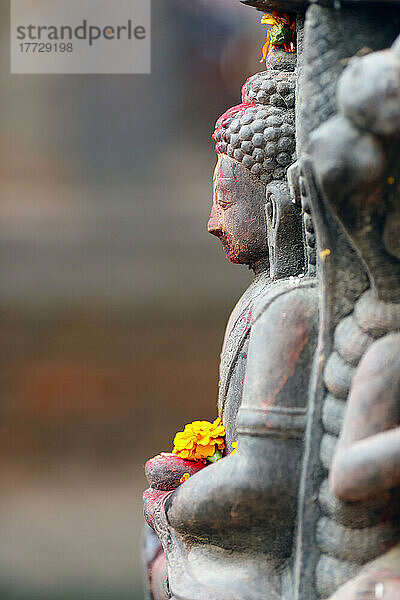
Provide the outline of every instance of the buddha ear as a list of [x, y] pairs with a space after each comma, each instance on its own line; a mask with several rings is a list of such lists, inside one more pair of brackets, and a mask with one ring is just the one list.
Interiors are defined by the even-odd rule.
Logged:
[[290, 218], [300, 216], [301, 208], [301, 204], [293, 201], [293, 197], [290, 192], [290, 188], [285, 180], [281, 180], [277, 181], [274, 181], [266, 185], [265, 206], [265, 210], [267, 221], [267, 227], [277, 233], [280, 227], [286, 227], [286, 222], [281, 223], [282, 216], [284, 219], [286, 215]]
[[304, 270], [304, 250], [302, 228], [301, 209], [299, 204], [293, 202], [286, 180], [281, 180], [267, 184], [266, 195], [266, 203], [265, 207], [267, 236], [270, 259], [270, 270], [272, 279], [278, 279], [297, 275]]
[[265, 194], [265, 203], [264, 207], [265, 211], [268, 243], [270, 244], [274, 229], [275, 229], [277, 215], [276, 214], [276, 191], [274, 182], [269, 184], [267, 184]]

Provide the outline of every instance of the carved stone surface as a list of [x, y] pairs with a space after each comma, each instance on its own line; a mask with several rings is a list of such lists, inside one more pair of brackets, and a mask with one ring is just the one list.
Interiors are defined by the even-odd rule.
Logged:
[[[303, 488], [300, 497], [298, 551], [296, 559], [298, 598], [329, 598], [339, 586], [356, 575], [364, 564], [382, 554], [398, 540], [399, 494], [394, 482], [382, 492], [373, 480], [368, 496], [343, 497], [338, 481], [340, 466], [338, 460], [329, 486], [328, 480], [339, 437], [346, 435], [348, 418], [352, 420], [353, 439], [362, 439], [367, 435], [365, 406], [360, 404], [350, 417], [346, 415], [346, 400], [351, 399], [358, 382], [368, 379], [364, 363], [377, 338], [399, 327], [392, 316], [399, 293], [398, 265], [384, 249], [384, 224], [391, 210], [384, 189], [388, 187], [384, 164], [390, 164], [396, 182], [398, 175], [391, 153], [396, 146], [386, 148], [386, 156], [379, 139], [369, 132], [380, 127], [380, 135], [395, 140], [396, 111], [392, 106], [400, 107], [398, 65], [393, 68], [393, 52], [371, 54], [349, 62], [341, 59], [367, 47], [388, 47], [400, 29], [398, 10], [373, 6], [340, 12], [318, 6], [312, 6], [306, 14], [304, 37], [304, 68], [299, 77], [298, 97], [303, 105], [299, 110], [298, 130], [301, 147], [300, 159], [302, 186], [311, 203], [319, 251], [324, 258], [319, 269], [321, 288], [320, 340], [313, 380], [316, 392], [310, 395], [308, 409], [308, 427], [303, 468]], [[336, 34], [338, 21], [342, 32], [358, 16], [358, 34], [341, 42]], [[375, 395], [368, 417], [371, 427], [381, 411], [379, 396]], [[328, 54], [323, 69], [315, 68], [315, 50], [318, 46]], [[322, 89], [321, 77], [326, 76], [340, 83], [331, 90]], [[309, 115], [308, 98], [316, 95], [320, 97], [313, 102], [314, 112]], [[310, 496], [318, 498], [317, 504], [309, 505], [305, 499]], [[343, 598], [356, 598], [359, 591], [354, 588], [353, 597], [345, 590]], [[397, 407], [392, 415], [391, 427], [397, 425]], [[381, 24], [379, 38], [373, 32], [379, 20]], [[393, 125], [392, 133], [385, 133], [388, 119]], [[358, 485], [354, 470], [349, 477]], [[373, 459], [372, 453], [364, 455], [367, 462]], [[334, 46], [335, 60], [330, 54], [330, 45]], [[385, 84], [390, 91], [385, 102]], [[346, 446], [346, 459], [350, 456]]]
[[243, 87], [241, 104], [228, 110], [217, 122], [215, 136], [218, 159], [214, 177], [214, 198], [208, 230], [220, 238], [228, 259], [252, 267], [256, 278], [239, 301], [228, 322], [221, 357], [218, 408], [226, 429], [227, 453], [238, 439], [238, 452], [202, 469], [176, 488], [178, 475], [160, 471], [158, 459], [146, 466], [150, 487], [145, 493], [145, 516], [164, 548], [147, 552], [152, 598], [174, 597], [187, 600], [222, 599], [348, 600], [366, 598], [400, 598], [400, 40], [400, 12], [388, 3], [318, 3], [250, 1], [250, 5], [297, 10], [297, 57], [275, 49], [267, 58], [267, 71], [251, 76]]

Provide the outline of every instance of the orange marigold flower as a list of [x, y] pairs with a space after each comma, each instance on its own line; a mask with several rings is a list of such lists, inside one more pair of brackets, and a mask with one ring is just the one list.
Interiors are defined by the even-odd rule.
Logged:
[[232, 443], [232, 447], [233, 449], [230, 454], [231, 455], [235, 454], [237, 450], [237, 446], [238, 442], [237, 441]]
[[206, 421], [195, 421], [185, 426], [184, 431], [179, 432], [175, 435], [173, 452], [183, 458], [189, 460], [203, 460], [213, 456], [217, 449], [221, 451], [225, 448], [225, 429], [219, 416], [213, 423]]
[[185, 472], [182, 476], [180, 480], [180, 482], [181, 484], [188, 480], [190, 478], [190, 474], [187, 472]]

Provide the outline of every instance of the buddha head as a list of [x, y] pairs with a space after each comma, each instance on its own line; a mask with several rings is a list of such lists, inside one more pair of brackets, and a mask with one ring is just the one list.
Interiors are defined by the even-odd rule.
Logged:
[[[253, 268], [258, 264], [271, 262], [271, 248], [282, 236], [276, 232], [282, 222], [269, 219], [267, 207], [275, 209], [275, 215], [285, 216], [289, 231], [294, 230], [289, 223], [292, 219], [300, 220], [299, 209], [291, 204], [286, 179], [287, 168], [295, 159], [294, 103], [294, 72], [271, 69], [248, 78], [242, 89], [242, 103], [229, 109], [217, 120], [213, 137], [216, 143], [217, 161], [213, 182], [213, 202], [207, 230], [220, 239], [227, 258], [234, 263], [246, 264]], [[301, 228], [298, 236], [301, 241]]]

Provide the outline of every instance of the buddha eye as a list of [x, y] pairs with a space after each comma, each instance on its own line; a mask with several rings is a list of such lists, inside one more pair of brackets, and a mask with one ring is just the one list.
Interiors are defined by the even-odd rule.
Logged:
[[217, 202], [219, 206], [221, 206], [222, 209], [226, 209], [230, 207], [233, 203], [222, 196], [222, 194], [218, 193], [217, 196]]
[[232, 202], [230, 202], [222, 200], [218, 200], [218, 203], [221, 208], [225, 210], [225, 209], [229, 208], [232, 204]]

